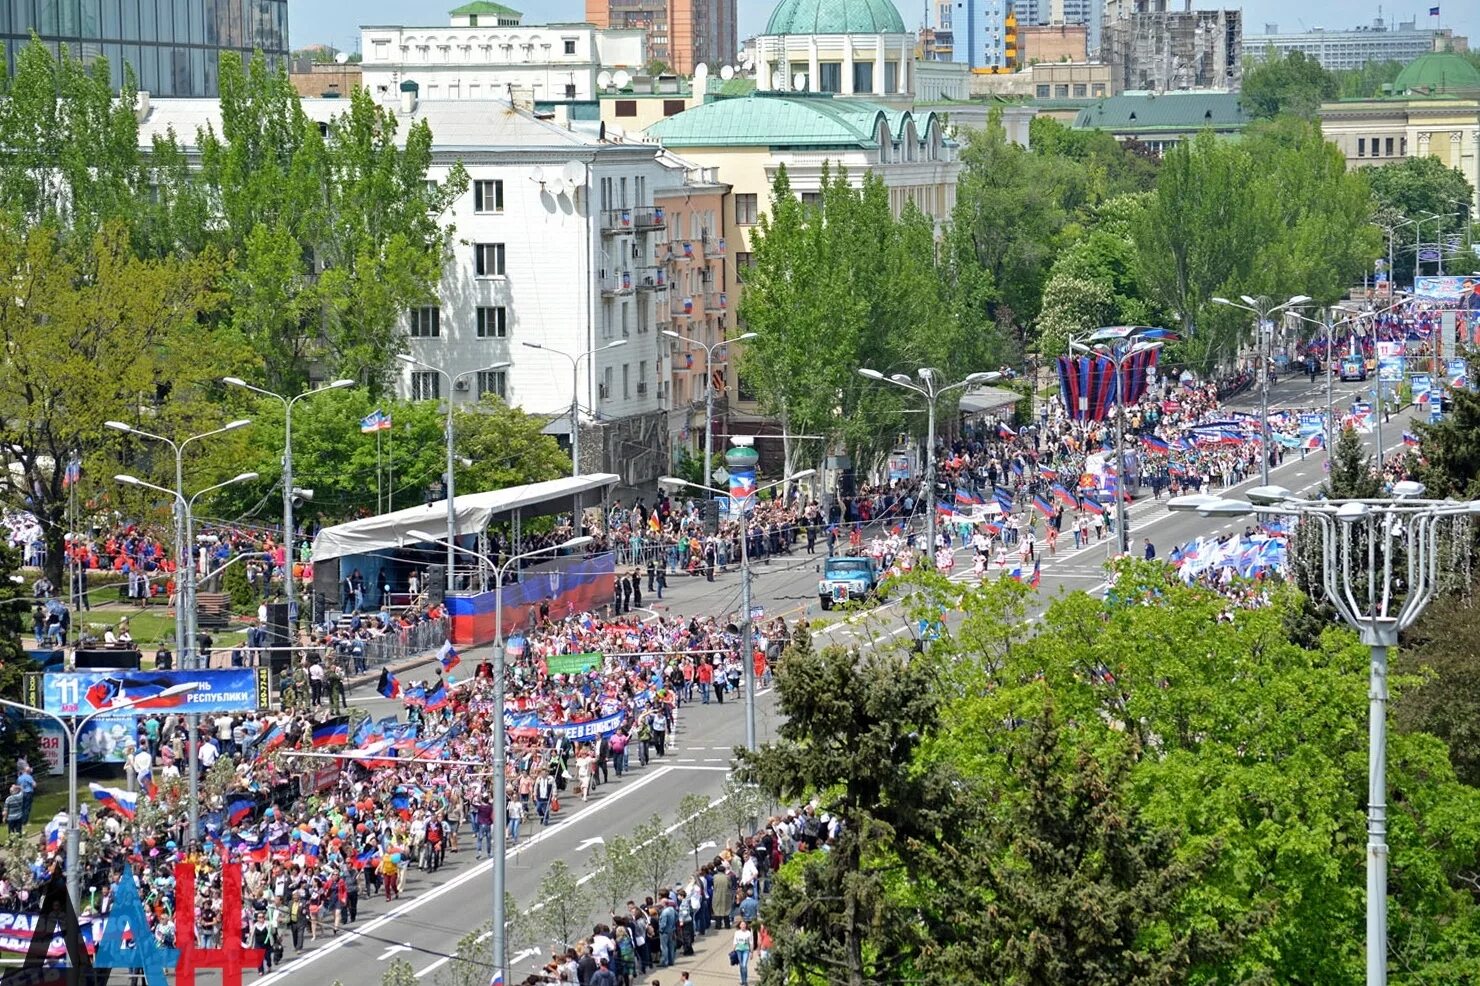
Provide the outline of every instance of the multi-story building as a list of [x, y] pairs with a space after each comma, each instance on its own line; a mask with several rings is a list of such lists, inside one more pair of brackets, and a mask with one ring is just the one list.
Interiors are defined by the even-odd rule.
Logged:
[[[549, 432], [569, 442], [571, 403], [579, 406], [583, 472], [618, 472], [627, 486], [646, 484], [669, 469], [667, 408], [670, 374], [669, 340], [659, 334], [659, 312], [670, 303], [653, 273], [665, 263], [670, 230], [656, 202], [659, 196], [684, 186], [693, 167], [673, 160], [653, 143], [602, 141], [593, 130], [562, 124], [497, 100], [420, 101], [409, 91], [397, 111], [403, 122], [426, 120], [434, 136], [429, 180], [441, 180], [456, 166], [468, 172], [469, 187], [443, 218], [457, 230], [435, 301], [406, 313], [401, 327], [410, 355], [465, 379], [449, 393], [444, 377], [417, 366], [397, 364], [396, 389], [405, 397], [471, 404], [490, 391], [528, 412], [550, 416]], [[207, 123], [220, 130], [219, 100], [152, 100], [139, 135], [145, 144], [170, 127], [188, 144]], [[308, 117], [325, 123], [346, 109], [347, 99], [308, 98], [301, 102]], [[484, 369], [508, 361], [506, 369]]]
[[852, 3], [834, 4], [821, 0], [783, 0], [774, 10], [764, 31], [755, 40], [756, 81], [759, 88], [767, 90], [867, 96], [876, 99], [907, 99], [912, 91], [915, 41], [890, 0], [858, 0]]
[[1020, 62], [1017, 41], [1018, 20], [1013, 0], [957, 0], [953, 16], [953, 60], [969, 65], [972, 71], [990, 73], [1015, 71]]
[[1107, 0], [1102, 31], [1100, 59], [1113, 67], [1116, 90], [1146, 90], [1159, 92], [1194, 89], [1236, 90], [1240, 88], [1242, 53], [1242, 12], [1238, 10], [1167, 10], [1167, 0]]
[[646, 33], [650, 58], [664, 63], [672, 72], [687, 76], [701, 63], [714, 67], [731, 63], [736, 57], [739, 44], [736, 0], [586, 0], [586, 20], [601, 28], [641, 29]]
[[1040, 62], [1083, 62], [1087, 59], [1088, 43], [1087, 27], [1083, 25], [1059, 24], [1055, 25], [1020, 26], [1018, 32], [1021, 60], [1028, 65]]
[[1262, 34], [1245, 34], [1243, 46], [1257, 57], [1272, 47], [1280, 56], [1296, 50], [1315, 60], [1329, 71], [1359, 69], [1369, 63], [1391, 61], [1407, 63], [1427, 53], [1446, 51], [1467, 51], [1467, 38], [1453, 34], [1450, 28], [1419, 28], [1414, 20], [1400, 21], [1393, 26], [1378, 16], [1370, 26], [1331, 30], [1319, 27], [1299, 32], [1280, 32], [1277, 24], [1266, 23]]
[[122, 86], [125, 64], [132, 66], [138, 89], [162, 96], [214, 96], [219, 94], [219, 54], [234, 50], [246, 61], [259, 49], [276, 69], [286, 62], [288, 54], [288, 0], [110, 0], [104, 3], [49, 0], [13, 0], [0, 4], [0, 33], [7, 71], [13, 77], [18, 53], [34, 35], [54, 49], [62, 43], [85, 62], [102, 56], [107, 59], [115, 88]]
[[[1014, 6], [1020, 30], [1030, 27], [1055, 26], [1077, 26], [1085, 29], [1090, 52], [1098, 52], [1102, 0], [1015, 0]], [[1040, 57], [1025, 51], [1023, 57], [1028, 59]], [[1082, 52], [1077, 60], [1084, 60]]]
[[641, 30], [602, 30], [587, 24], [523, 25], [519, 12], [482, 0], [450, 11], [450, 25], [427, 27], [374, 25], [361, 27], [363, 84], [381, 102], [398, 102], [402, 84], [415, 83], [420, 101], [465, 100], [524, 98], [542, 102], [588, 102], [596, 99], [598, 76], [602, 70], [640, 70], [647, 60], [645, 36]]

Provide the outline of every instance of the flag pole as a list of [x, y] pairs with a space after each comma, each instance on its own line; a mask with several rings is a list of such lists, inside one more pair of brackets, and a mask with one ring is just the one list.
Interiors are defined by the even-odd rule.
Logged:
[[387, 430], [387, 450], [386, 473], [387, 478], [386, 513], [394, 512], [393, 446], [394, 426], [393, 416], [390, 420], [390, 426]]
[[378, 427], [375, 432], [376, 448], [376, 471], [377, 493], [377, 513], [381, 512], [383, 495], [382, 486], [382, 466], [381, 437], [380, 430]]

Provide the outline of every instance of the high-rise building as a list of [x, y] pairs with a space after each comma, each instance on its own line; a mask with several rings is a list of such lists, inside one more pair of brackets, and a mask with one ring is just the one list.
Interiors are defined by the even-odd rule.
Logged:
[[1242, 10], [1180, 10], [1167, 10], [1167, 0], [1108, 0], [1102, 25], [1100, 59], [1113, 67], [1115, 91], [1139, 90], [1166, 91], [1197, 89], [1238, 90], [1241, 82], [1242, 34]]
[[1450, 50], [1461, 52], [1467, 51], [1467, 39], [1453, 34], [1450, 28], [1418, 28], [1414, 20], [1400, 21], [1394, 26], [1377, 17], [1371, 26], [1332, 30], [1320, 28], [1294, 33], [1281, 33], [1277, 24], [1264, 24], [1264, 34], [1244, 36], [1244, 45], [1253, 55], [1260, 56], [1271, 47], [1281, 55], [1298, 50], [1331, 71], [1361, 68], [1370, 62], [1398, 61], [1406, 64], [1427, 53]]
[[86, 62], [106, 57], [115, 87], [122, 86], [125, 62], [132, 67], [138, 89], [162, 96], [218, 96], [220, 53], [234, 50], [247, 60], [260, 49], [275, 68], [285, 62], [288, 54], [288, 0], [46, 0], [11, 0], [0, 4], [0, 41], [4, 42], [6, 68], [13, 75], [17, 56], [33, 33], [50, 46], [65, 44], [72, 54]]
[[953, 14], [953, 61], [966, 63], [975, 72], [1010, 72], [1018, 68], [1017, 30], [1018, 21], [1013, 0], [957, 0]]
[[601, 28], [640, 28], [647, 31], [649, 57], [669, 66], [670, 70], [681, 75], [690, 75], [700, 62], [715, 67], [734, 62], [739, 48], [737, 10], [737, 0], [586, 0], [586, 20]]

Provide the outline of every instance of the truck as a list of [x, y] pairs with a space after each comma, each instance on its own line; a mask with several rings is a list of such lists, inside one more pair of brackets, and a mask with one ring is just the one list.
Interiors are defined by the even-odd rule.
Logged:
[[830, 610], [834, 604], [844, 604], [851, 600], [870, 596], [877, 591], [879, 576], [877, 562], [870, 556], [835, 556], [826, 559], [818, 586], [819, 599], [823, 610]]
[[1368, 371], [1365, 360], [1360, 355], [1350, 355], [1342, 358], [1339, 365], [1339, 377], [1341, 381], [1366, 381]]

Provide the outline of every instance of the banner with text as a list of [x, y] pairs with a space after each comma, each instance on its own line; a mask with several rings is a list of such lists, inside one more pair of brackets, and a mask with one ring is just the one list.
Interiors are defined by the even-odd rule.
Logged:
[[614, 732], [621, 727], [624, 716], [620, 712], [597, 719], [583, 722], [557, 724], [541, 723], [537, 726], [540, 730], [553, 733], [557, 737], [570, 739], [576, 741], [589, 741]]
[[[62, 672], [26, 675], [26, 703], [60, 716], [84, 716], [116, 709], [114, 716], [133, 717], [161, 712], [209, 713], [251, 711], [271, 705], [268, 670], [259, 668], [175, 671], [114, 670], [95, 672]], [[170, 689], [186, 684], [197, 684], [196, 690], [171, 693]]]

